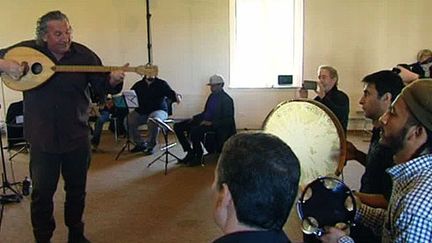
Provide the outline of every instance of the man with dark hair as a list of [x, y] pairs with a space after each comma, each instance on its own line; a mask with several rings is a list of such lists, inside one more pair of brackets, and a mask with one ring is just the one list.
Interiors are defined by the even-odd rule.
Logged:
[[[390, 147], [394, 152], [394, 166], [386, 170], [392, 179], [393, 185], [392, 193], [387, 210], [372, 207], [362, 204], [356, 214], [356, 222], [370, 228], [378, 234], [382, 233], [382, 242], [432, 242], [432, 123], [432, 80], [424, 79], [413, 82], [404, 88], [401, 93], [392, 104], [386, 113], [381, 116], [379, 120], [383, 128], [380, 143]], [[354, 242], [344, 232], [332, 227], [321, 239], [325, 242]]]
[[[64, 180], [64, 189], [66, 193], [64, 208], [64, 221], [69, 230], [68, 243], [82, 243], [89, 242], [84, 235], [84, 224], [82, 220], [85, 204], [87, 173], [90, 163], [91, 157], [88, 120], [88, 113], [90, 100], [89, 83], [102, 97], [106, 92], [117, 93], [121, 90], [125, 72], [118, 70], [109, 74], [76, 72], [70, 73], [57, 73], [49, 78], [43, 85], [23, 92], [24, 102], [24, 134], [31, 147], [30, 154], [30, 173], [33, 184], [31, 207], [31, 219], [36, 243], [46, 243], [50, 241], [56, 225], [53, 215], [54, 204], [53, 198], [61, 174]], [[83, 45], [72, 41], [72, 28], [66, 15], [59, 11], [51, 11], [39, 18], [36, 29], [36, 39], [21, 42], [9, 48], [0, 50], [0, 72], [5, 72], [10, 78], [18, 80], [24, 73], [24, 64], [20, 64], [13, 60], [8, 60], [3, 58], [6, 52], [13, 47], [30, 47], [41, 52], [57, 65], [102, 65], [101, 61], [95, 53]]]
[[298, 159], [289, 146], [276, 136], [264, 133], [241, 133], [232, 137], [225, 143], [215, 171], [215, 177], [213, 185], [215, 195], [214, 219], [225, 235], [214, 241], [215, 243], [232, 242], [290, 242], [282, 228], [288, 217], [292, 206], [297, 194], [300, 174], [300, 167]]
[[[404, 86], [401, 78], [395, 72], [384, 70], [366, 76], [362, 81], [364, 83], [363, 94], [359, 102], [364, 112], [365, 117], [371, 119], [373, 124], [372, 135], [368, 153], [366, 154], [356, 148], [351, 142], [347, 142], [347, 160], [356, 160], [366, 168], [361, 180], [360, 192], [356, 194], [362, 202], [370, 206], [377, 207], [386, 208], [391, 194], [391, 177], [384, 171], [388, 168], [393, 166], [393, 153], [391, 149], [384, 145], [379, 144], [379, 140], [381, 131], [378, 120], [387, 110], [400, 92]], [[357, 242], [379, 242], [379, 237], [374, 235], [370, 229], [358, 225], [351, 228], [351, 235]]]

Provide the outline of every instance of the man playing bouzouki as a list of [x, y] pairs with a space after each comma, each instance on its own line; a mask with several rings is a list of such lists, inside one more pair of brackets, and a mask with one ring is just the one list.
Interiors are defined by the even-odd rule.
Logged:
[[[53, 196], [56, 190], [60, 172], [64, 180], [64, 188], [66, 192], [65, 203], [65, 223], [69, 230], [68, 242], [89, 242], [84, 235], [84, 224], [82, 219], [85, 203], [85, 194], [87, 174], [90, 162], [90, 148], [88, 120], [88, 110], [90, 101], [89, 90], [89, 83], [99, 94], [110, 93], [117, 93], [121, 91], [125, 74], [121, 69], [108, 73], [94, 72], [90, 73], [76, 72], [57, 72], [48, 78], [42, 85], [23, 92], [24, 102], [24, 133], [31, 147], [30, 156], [30, 173], [33, 184], [31, 207], [31, 219], [36, 242], [50, 242], [55, 226], [53, 214]], [[39, 18], [36, 29], [36, 39], [21, 42], [13, 46], [0, 51], [0, 72], [14, 79], [20, 79], [26, 72], [24, 65], [8, 58], [3, 58], [8, 51], [16, 47], [30, 47], [44, 54], [56, 65], [91, 65], [102, 66], [101, 60], [95, 53], [83, 45], [72, 41], [72, 28], [66, 15], [59, 11], [51, 11]]]

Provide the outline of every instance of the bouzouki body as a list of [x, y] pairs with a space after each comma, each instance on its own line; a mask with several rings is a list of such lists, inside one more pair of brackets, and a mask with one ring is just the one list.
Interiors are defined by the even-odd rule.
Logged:
[[12, 60], [21, 64], [25, 69], [22, 76], [17, 79], [12, 78], [4, 72], [2, 73], [1, 77], [5, 85], [11, 89], [18, 91], [25, 91], [33, 89], [45, 83], [56, 72], [111, 72], [117, 70], [122, 70], [126, 72], [134, 72], [138, 74], [153, 77], [158, 76], [158, 70], [157, 66], [146, 64], [148, 65], [134, 67], [124, 66], [115, 67], [111, 66], [95, 66], [73, 65], [57, 65], [44, 54], [32, 48], [26, 47], [16, 47], [9, 50], [4, 57], [5, 60]]
[[2, 79], [5, 85], [11, 89], [19, 91], [24, 91], [32, 89], [37, 87], [43, 84], [47, 80], [55, 73], [51, 68], [55, 65], [47, 56], [40, 52], [34, 49], [27, 47], [18, 47], [10, 49], [5, 55], [3, 59], [9, 60], [13, 60], [25, 66], [26, 66], [24, 75], [17, 80], [9, 76], [4, 72], [2, 74]]

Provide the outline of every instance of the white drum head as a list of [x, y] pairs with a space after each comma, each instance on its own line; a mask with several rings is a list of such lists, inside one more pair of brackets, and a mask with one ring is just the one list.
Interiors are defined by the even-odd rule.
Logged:
[[290, 146], [300, 161], [301, 171], [300, 186], [304, 186], [321, 176], [336, 175], [340, 175], [339, 167], [345, 162], [345, 151], [346, 145], [345, 136], [341, 125], [333, 113], [327, 108], [320, 103], [312, 100], [290, 100], [282, 103], [272, 110], [264, 122], [263, 129], [266, 132], [277, 136]]
[[[298, 197], [301, 193], [301, 191], [309, 183], [321, 176], [338, 176], [342, 171], [345, 162], [346, 148], [345, 134], [341, 125], [334, 114], [326, 107], [320, 103], [313, 100], [305, 99], [300, 99], [283, 102], [272, 110], [265, 120], [263, 126], [263, 131], [277, 136], [289, 145], [298, 158], [300, 162], [301, 175], [299, 185], [299, 190]], [[298, 217], [294, 205], [287, 222], [287, 233], [292, 236], [302, 240], [301, 226], [301, 222]]]

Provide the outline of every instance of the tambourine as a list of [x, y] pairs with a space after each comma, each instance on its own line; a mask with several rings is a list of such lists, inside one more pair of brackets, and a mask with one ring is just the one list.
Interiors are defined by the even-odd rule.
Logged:
[[[339, 176], [343, 169], [345, 163], [346, 149], [346, 142], [343, 128], [336, 116], [324, 105], [316, 101], [308, 99], [296, 99], [281, 103], [272, 110], [266, 118], [263, 125], [264, 132], [270, 133], [281, 138], [288, 145], [289, 145], [298, 158], [300, 162], [301, 175], [298, 189], [303, 188], [309, 183], [317, 178], [324, 176]], [[302, 227], [301, 222], [297, 216], [294, 207], [289, 216], [286, 228], [288, 235], [295, 235], [299, 232], [294, 230]], [[299, 189], [298, 196], [302, 193]]]
[[306, 234], [314, 234], [319, 237], [325, 233], [324, 226], [333, 226], [341, 229], [345, 229], [354, 224], [354, 219], [357, 207], [354, 196], [350, 189], [339, 179], [330, 177], [320, 177], [306, 186], [297, 203], [297, 212], [302, 222], [302, 231]]

